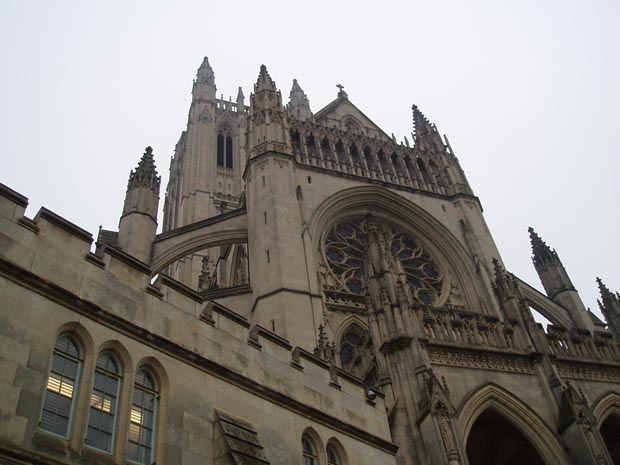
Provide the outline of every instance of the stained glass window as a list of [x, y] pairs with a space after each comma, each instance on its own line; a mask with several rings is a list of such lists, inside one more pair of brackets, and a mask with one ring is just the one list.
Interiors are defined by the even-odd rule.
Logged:
[[79, 346], [72, 336], [66, 334], [59, 337], [55, 346], [41, 416], [40, 429], [68, 438], [69, 429], [72, 415], [77, 383], [81, 366], [81, 351]]
[[157, 384], [153, 375], [148, 368], [142, 368], [136, 372], [133, 397], [130, 415], [129, 432], [127, 451], [127, 457], [130, 461], [142, 464], [148, 465], [153, 462], [153, 448], [156, 406], [158, 394]]
[[120, 383], [120, 365], [114, 356], [109, 352], [102, 352], [97, 359], [93, 388], [90, 400], [90, 408], [86, 440], [87, 445], [107, 452], [111, 452], [113, 447], [113, 440], [115, 425], [115, 418], [117, 406], [117, 401]]
[[360, 295], [365, 292], [364, 273], [367, 268], [368, 258], [369, 230], [374, 227], [380, 231], [383, 246], [393, 259], [401, 264], [411, 291], [413, 299], [422, 304], [431, 305], [436, 303], [441, 292], [443, 280], [440, 270], [430, 255], [412, 235], [393, 226], [384, 223], [378, 224], [377, 219], [360, 217], [352, 217], [338, 222], [331, 229], [326, 236], [324, 243], [324, 250], [326, 261], [337, 283], [336, 290]]

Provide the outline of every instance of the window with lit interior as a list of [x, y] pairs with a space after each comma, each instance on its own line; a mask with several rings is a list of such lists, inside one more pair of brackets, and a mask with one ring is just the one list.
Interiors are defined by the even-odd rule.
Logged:
[[133, 393], [133, 397], [130, 415], [129, 433], [127, 449], [127, 459], [132, 462], [147, 465], [153, 463], [153, 455], [155, 426], [156, 408], [158, 396], [158, 388], [157, 383], [153, 374], [148, 368], [141, 368], [136, 373]]
[[65, 334], [58, 337], [54, 350], [42, 410], [40, 424], [41, 429], [63, 437], [68, 437], [73, 413], [77, 387], [82, 361], [81, 347], [71, 335]]
[[86, 445], [107, 452], [112, 452], [114, 435], [118, 396], [121, 378], [120, 364], [114, 355], [109, 352], [102, 352], [97, 359], [93, 388], [90, 400], [90, 407], [86, 439]]

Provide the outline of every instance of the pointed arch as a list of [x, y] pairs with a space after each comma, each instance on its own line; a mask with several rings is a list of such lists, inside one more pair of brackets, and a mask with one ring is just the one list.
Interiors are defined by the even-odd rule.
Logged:
[[593, 403], [592, 410], [597, 422], [597, 426], [600, 428], [603, 422], [611, 415], [615, 414], [620, 416], [620, 392], [609, 391], [598, 397], [598, 399]]
[[[310, 235], [313, 239], [315, 250], [320, 250], [329, 231], [338, 220], [349, 217], [371, 215], [378, 220], [383, 220], [419, 239], [439, 267], [451, 271], [451, 278], [460, 286], [466, 307], [473, 309], [480, 305], [480, 296], [487, 295], [482, 283], [478, 278], [469, 254], [462, 243], [442, 224], [428, 212], [399, 194], [379, 186], [361, 186], [343, 190], [325, 199], [312, 214], [308, 222]], [[447, 299], [448, 294], [445, 289], [441, 291], [442, 299]], [[437, 305], [442, 305], [444, 300], [440, 300]], [[444, 285], [449, 286], [447, 278]]]
[[458, 409], [458, 421], [457, 426], [461, 437], [466, 445], [473, 425], [480, 415], [490, 408], [518, 430], [523, 436], [536, 450], [543, 459], [547, 465], [568, 465], [561, 445], [557, 437], [549, 426], [528, 406], [522, 401], [511, 393], [494, 383], [488, 383], [479, 388], [464, 399]]

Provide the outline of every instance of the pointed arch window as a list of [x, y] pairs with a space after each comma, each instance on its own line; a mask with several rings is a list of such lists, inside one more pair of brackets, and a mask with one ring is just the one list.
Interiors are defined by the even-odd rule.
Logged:
[[138, 370], [135, 376], [132, 405], [131, 408], [127, 452], [127, 459], [132, 462], [147, 465], [153, 463], [155, 424], [157, 401], [159, 394], [158, 386], [155, 377], [150, 369], [145, 367]]
[[342, 463], [337, 452], [334, 447], [330, 444], [328, 444], [326, 450], [328, 465], [342, 465]]
[[226, 167], [229, 168], [233, 168], [233, 142], [232, 138], [229, 134], [226, 138]]
[[72, 419], [77, 388], [82, 362], [82, 352], [80, 346], [72, 336], [67, 333], [58, 337], [54, 350], [41, 415], [40, 428], [51, 433], [64, 437], [68, 437]]
[[93, 388], [90, 400], [90, 408], [86, 439], [86, 445], [107, 452], [112, 452], [118, 396], [121, 378], [120, 364], [113, 354], [107, 351], [101, 353], [97, 359]]
[[304, 465], [318, 465], [318, 458], [317, 454], [316, 447], [313, 442], [308, 435], [304, 434], [302, 437], [303, 464]]
[[223, 167], [224, 165], [224, 160], [225, 142], [224, 135], [220, 134], [218, 134], [217, 139], [217, 166], [219, 166]]

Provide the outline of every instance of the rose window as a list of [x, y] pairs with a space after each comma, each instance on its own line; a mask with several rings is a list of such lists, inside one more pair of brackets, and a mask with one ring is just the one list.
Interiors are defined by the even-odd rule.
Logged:
[[[328, 286], [330, 290], [349, 294], [360, 295], [364, 294], [366, 287], [364, 280], [364, 268], [367, 257], [369, 233], [370, 228], [378, 226], [377, 220], [361, 217], [354, 217], [340, 221], [333, 226], [326, 236], [324, 244], [324, 250], [326, 261], [333, 277], [334, 285]], [[381, 223], [380, 227], [383, 245], [394, 260], [400, 263], [414, 300], [425, 305], [432, 305], [437, 303], [442, 289], [443, 279], [439, 268], [432, 259], [430, 255], [413, 236], [390, 225]]]

